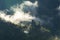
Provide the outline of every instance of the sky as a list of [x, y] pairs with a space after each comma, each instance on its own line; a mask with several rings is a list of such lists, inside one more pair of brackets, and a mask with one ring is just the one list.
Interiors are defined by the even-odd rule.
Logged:
[[[59, 36], [60, 35], [59, 30], [60, 30], [60, 5], [59, 4], [60, 2], [59, 0], [18, 0], [18, 1], [17, 0], [0, 0], [0, 20], [4, 21], [5, 23], [8, 23], [8, 22], [14, 24], [14, 25], [18, 25], [18, 27], [21, 22], [25, 22], [26, 21], [26, 22], [32, 22], [32, 20], [36, 21], [36, 22], [40, 22], [40, 25], [41, 25], [47, 28], [50, 29], [52, 34], [57, 35]], [[24, 31], [24, 32], [29, 33], [27, 31]], [[1, 22], [1, 21], [0, 22]], [[3, 22], [2, 22], [3, 23]], [[4, 25], [4, 24], [3, 25]], [[1, 25], [0, 25], [1, 26]], [[56, 40], [57, 40], [57, 39]]]
[[[7, 22], [14, 23], [12, 24], [18, 25], [20, 22], [25, 21], [31, 22], [32, 20], [40, 21], [42, 23], [40, 24], [44, 26], [47, 25], [52, 26], [57, 26], [58, 23], [57, 21], [57, 24], [55, 23], [57, 19], [55, 21], [55, 17], [58, 17], [59, 20], [59, 18], [60, 17], [56, 16], [60, 14], [58, 11], [59, 10], [60, 12], [60, 8], [59, 3], [60, 1], [56, 0], [45, 0], [47, 1], [43, 0], [32, 0], [34, 1], [30, 0], [17, 0], [19, 1], [15, 0], [11, 0], [9, 1], [7, 0], [3, 1], [5, 0], [0, 0], [0, 6], [1, 4], [0, 9], [0, 17], [1, 19], [6, 21]], [[37, 19], [38, 20], [36, 20], [36, 19]], [[55, 24], [56, 24], [57, 25], [55, 25]]]

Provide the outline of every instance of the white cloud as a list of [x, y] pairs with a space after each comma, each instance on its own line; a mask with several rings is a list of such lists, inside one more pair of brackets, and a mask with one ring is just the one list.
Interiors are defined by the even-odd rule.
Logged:
[[[25, 2], [23, 2], [22, 4], [16, 6], [15, 5], [10, 8], [12, 11], [14, 11], [13, 15], [8, 15], [4, 11], [0, 11], [0, 17], [2, 20], [5, 20], [6, 22], [10, 22], [17, 25], [22, 21], [30, 21], [36, 18], [30, 15], [31, 12], [33, 14], [33, 13], [37, 13], [35, 8], [39, 5], [37, 5], [38, 2], [37, 1], [35, 3], [33, 3], [29, 1], [25, 1]], [[29, 12], [25, 13], [23, 10], [24, 10], [23, 8], [26, 8], [25, 10]], [[30, 10], [30, 9], [32, 9]], [[26, 7], [27, 7], [27, 8]], [[29, 11], [28, 10], [29, 10]]]
[[60, 10], [60, 6], [59, 5], [58, 10]]

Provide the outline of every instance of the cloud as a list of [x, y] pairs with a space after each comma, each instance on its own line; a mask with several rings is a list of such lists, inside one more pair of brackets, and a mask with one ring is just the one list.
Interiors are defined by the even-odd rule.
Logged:
[[[7, 15], [6, 12], [2, 11], [0, 11], [0, 19], [1, 19], [7, 22], [10, 22], [17, 25], [22, 21], [33, 21], [31, 20], [36, 19], [36, 17], [29, 15], [32, 13], [33, 14], [37, 13], [36, 8], [38, 5], [37, 4], [38, 2], [37, 1], [34, 3], [33, 3], [29, 1], [25, 1], [19, 5], [17, 3], [17, 6], [15, 5], [10, 8], [10, 10], [12, 10], [14, 12], [13, 15]], [[23, 11], [29, 11], [27, 13]], [[8, 10], [8, 9], [7, 8], [7, 10]]]
[[60, 10], [60, 6], [59, 5], [58, 10]]
[[58, 9], [59, 13], [58, 11], [58, 16], [60, 16], [60, 7], [59, 5]]

